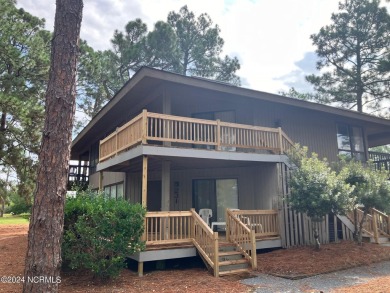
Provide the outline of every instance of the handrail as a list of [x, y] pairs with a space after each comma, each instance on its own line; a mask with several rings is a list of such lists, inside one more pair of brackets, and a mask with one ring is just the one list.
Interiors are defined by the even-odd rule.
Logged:
[[[386, 214], [374, 208], [370, 209], [370, 214], [367, 214], [365, 221], [363, 224], [363, 231], [373, 237], [376, 243], [379, 243], [379, 234], [390, 235], [390, 217]], [[356, 208], [357, 213], [357, 217], [358, 225], [362, 220], [364, 212], [360, 208]], [[353, 223], [354, 221], [354, 216], [352, 211], [348, 216]]]
[[255, 231], [256, 238], [273, 237], [280, 235], [279, 230], [278, 210], [233, 210], [232, 213], [234, 216], [240, 219], [251, 229]]
[[[374, 236], [373, 222], [372, 217], [370, 214], [367, 214], [364, 222], [362, 227], [363, 231], [371, 236]], [[356, 207], [357, 215], [357, 223], [359, 226], [361, 222], [363, 217], [364, 212], [361, 209], [357, 208]], [[355, 219], [354, 218], [354, 212], [352, 211], [348, 213], [348, 217], [354, 224]]]
[[256, 242], [255, 231], [248, 228], [230, 209], [226, 209], [226, 236], [228, 241], [235, 243], [238, 249], [245, 257], [245, 258], [249, 260], [253, 269], [257, 269], [257, 265]]
[[[388, 235], [390, 234], [390, 217], [386, 214], [374, 208], [372, 210], [371, 208], [371, 213], [374, 219], [375, 224], [377, 228], [377, 229], [381, 234]], [[378, 243], [378, 239], [376, 239], [377, 241]]]
[[196, 213], [195, 209], [191, 209], [193, 221], [192, 229], [193, 243], [196, 247], [198, 251], [202, 256], [205, 261], [210, 265], [214, 272], [214, 276], [219, 277], [219, 255], [218, 236], [218, 232], [213, 232], [210, 227], [206, 224], [202, 218]]
[[99, 161], [101, 162], [114, 156], [121, 152], [138, 144], [146, 144], [151, 141], [177, 143], [191, 145], [203, 145], [212, 147], [218, 150], [226, 150], [226, 148], [248, 148], [256, 150], [267, 150], [276, 153], [285, 153], [294, 145], [290, 138], [283, 132], [281, 128], [273, 128], [233, 123], [211, 120], [200, 119], [148, 112], [144, 109], [143, 112], [135, 117], [131, 120], [100, 141]]

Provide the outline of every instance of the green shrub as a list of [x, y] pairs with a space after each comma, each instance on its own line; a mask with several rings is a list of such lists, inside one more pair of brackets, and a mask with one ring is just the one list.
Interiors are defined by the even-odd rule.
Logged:
[[86, 192], [81, 192], [74, 198], [68, 198], [65, 206], [64, 237], [62, 245], [63, 262], [72, 269], [86, 269], [92, 272], [96, 277], [103, 278], [110, 278], [118, 276], [121, 270], [125, 265], [125, 258], [134, 253], [144, 249], [144, 244], [141, 240], [143, 229], [145, 210], [140, 204], [131, 204], [124, 200], [117, 200], [105, 198], [101, 195], [93, 195], [88, 191]]
[[6, 208], [5, 212], [8, 213], [13, 213], [11, 214], [19, 215], [25, 213], [31, 213], [32, 202], [28, 199], [23, 198], [18, 195], [19, 194], [12, 193], [10, 196], [10, 205]]

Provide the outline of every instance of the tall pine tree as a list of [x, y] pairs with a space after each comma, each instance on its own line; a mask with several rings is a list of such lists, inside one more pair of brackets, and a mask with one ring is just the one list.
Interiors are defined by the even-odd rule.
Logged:
[[[58, 288], [61, 264], [61, 242], [63, 230], [65, 198], [69, 165], [73, 120], [75, 108], [77, 61], [79, 45], [79, 39], [83, 4], [82, 0], [56, 0], [55, 24], [52, 42], [51, 61], [48, 86], [46, 91], [45, 118], [41, 148], [39, 154], [39, 164], [37, 176], [37, 183], [30, 223], [28, 239], [28, 247], [25, 265], [25, 275], [24, 292], [57, 292]], [[52, 281], [42, 282], [28, 282], [28, 280], [37, 276], [49, 277]]]
[[320, 75], [310, 75], [306, 77], [320, 95], [325, 95], [329, 98], [329, 102], [339, 102], [343, 107], [354, 108], [361, 112], [372, 112], [380, 110], [382, 102], [390, 99], [390, 70], [386, 70], [386, 61], [390, 53], [390, 16], [385, 8], [379, 6], [380, 0], [346, 0], [339, 4], [339, 12], [331, 15], [332, 24], [321, 28], [320, 32], [311, 36], [313, 43], [317, 48], [318, 59], [317, 68], [322, 71]]

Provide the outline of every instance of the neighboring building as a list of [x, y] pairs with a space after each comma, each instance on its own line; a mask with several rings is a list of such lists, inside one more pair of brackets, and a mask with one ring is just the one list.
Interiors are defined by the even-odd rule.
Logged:
[[[73, 173], [73, 182], [80, 178], [94, 189], [99, 189], [116, 198], [125, 198], [132, 202], [140, 202], [148, 208], [146, 241], [148, 245], [188, 243], [189, 239], [199, 239], [194, 245], [216, 274], [233, 268], [226, 269], [214, 259], [218, 253], [207, 250], [198, 236], [200, 223], [192, 208], [197, 212], [203, 207], [213, 210], [210, 222], [226, 224], [227, 238], [247, 252], [246, 258], [250, 260], [254, 252], [248, 252], [251, 239], [243, 244], [236, 237], [242, 223], [256, 231], [257, 248], [303, 244], [312, 241], [311, 221], [304, 216], [288, 210], [282, 199], [288, 192], [287, 181], [289, 162], [285, 152], [295, 143], [308, 146], [310, 150], [332, 161], [337, 160], [339, 155], [352, 157], [365, 162], [370, 156], [369, 147], [390, 144], [390, 121], [365, 114], [243, 88], [195, 77], [188, 77], [149, 68], [142, 68], [122, 88], [73, 141], [71, 159], [80, 161]], [[347, 226], [335, 217], [328, 217], [320, 228], [324, 243], [338, 238], [337, 230], [341, 231], [338, 236], [351, 237]], [[188, 256], [194, 253], [195, 248], [191, 245], [181, 252], [166, 250], [160, 256], [157, 250], [142, 253], [135, 257], [140, 263], [149, 260]], [[389, 167], [390, 156], [374, 154], [382, 167]], [[202, 237], [213, 237], [208, 229]], [[226, 213], [226, 208], [240, 210]], [[78, 174], [76, 170], [83, 170], [83, 174]]]

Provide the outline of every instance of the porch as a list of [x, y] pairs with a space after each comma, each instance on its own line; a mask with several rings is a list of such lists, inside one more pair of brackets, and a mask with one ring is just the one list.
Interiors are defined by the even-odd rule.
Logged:
[[256, 250], [265, 248], [282, 247], [279, 231], [279, 216], [277, 210], [234, 210], [226, 209], [226, 230], [222, 232], [214, 232], [192, 208], [190, 211], [147, 212], [145, 219], [145, 231], [142, 239], [146, 242], [146, 250], [129, 257], [138, 261], [138, 269], [139, 275], [143, 275], [143, 263], [147, 261], [160, 260], [174, 258], [190, 257], [198, 254], [215, 277], [233, 273], [241, 272], [257, 266], [257, 257]]

